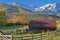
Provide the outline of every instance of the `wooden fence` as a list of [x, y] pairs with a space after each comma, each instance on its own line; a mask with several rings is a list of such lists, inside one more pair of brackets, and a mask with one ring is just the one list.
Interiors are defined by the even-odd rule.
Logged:
[[54, 37], [58, 36], [59, 33], [60, 35], [60, 32], [58, 32], [54, 31], [56, 32], [51, 32], [43, 33], [39, 33], [33, 34], [35, 33], [28, 34], [24, 34], [24, 33], [17, 36], [13, 36], [14, 39], [12, 40], [16, 39], [14, 40], [53, 40], [54, 38]]
[[0, 35], [0, 40], [13, 40], [13, 39], [12, 35]]
[[44, 33], [45, 32], [41, 33], [35, 33], [31, 32], [29, 35], [29, 33], [25, 33], [15, 34], [12, 33], [12, 35], [0, 35], [0, 40], [53, 40], [55, 38], [53, 37], [59, 36], [60, 38], [60, 32], [56, 31], [52, 32], [48, 32]]

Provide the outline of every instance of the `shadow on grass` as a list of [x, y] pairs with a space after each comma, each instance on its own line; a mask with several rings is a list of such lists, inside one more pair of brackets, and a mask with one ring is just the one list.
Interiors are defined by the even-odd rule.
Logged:
[[18, 25], [17, 26], [15, 25], [13, 26], [6, 26], [0, 27], [0, 30], [4, 30], [9, 29], [20, 28], [24, 26]]

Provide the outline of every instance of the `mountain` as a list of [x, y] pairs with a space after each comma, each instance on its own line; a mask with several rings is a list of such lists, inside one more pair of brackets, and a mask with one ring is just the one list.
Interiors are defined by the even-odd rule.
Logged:
[[35, 8], [35, 11], [41, 13], [53, 14], [56, 14], [60, 12], [60, 4], [54, 3], [52, 4], [47, 4], [43, 6]]
[[[28, 15], [34, 14], [32, 13], [34, 12], [30, 10], [23, 7], [16, 5], [18, 4], [12, 4], [14, 5], [10, 4], [2, 4], [4, 3], [0, 4], [0, 11], [2, 11], [6, 12], [7, 16], [8, 14], [8, 19], [7, 19], [9, 24], [11, 21], [13, 23], [20, 22], [24, 24], [25, 23], [27, 23], [27, 19]], [[19, 20], [20, 20], [20, 21], [19, 22]]]
[[[41, 12], [40, 9], [38, 8], [39, 10], [36, 11], [36, 12], [34, 12], [26, 8], [24, 8], [23, 6], [20, 5], [20, 6], [18, 6], [19, 4], [16, 3], [14, 4], [13, 2], [12, 4], [0, 4], [0, 11], [5, 11], [8, 16], [8, 21], [10, 23], [11, 21], [12, 23], [20, 22], [24, 24], [24, 23], [27, 23], [27, 21], [31, 20], [31, 19], [60, 19], [60, 16], [59, 15], [52, 15], [52, 13], [55, 13], [55, 9], [54, 12], [53, 12], [53, 9], [57, 8], [55, 7], [55, 4], [48, 4], [39, 8], [41, 8]], [[46, 13], [49, 13], [49, 14], [46, 14]], [[50, 9], [48, 10], [48, 9]], [[53, 5], [54, 5], [54, 6]], [[53, 7], [52, 6], [53, 6]], [[52, 7], [52, 8], [51, 7]], [[51, 9], [50, 8], [51, 8]], [[46, 9], [46, 10], [45, 9]], [[51, 10], [51, 11], [50, 11]], [[39, 12], [38, 12], [39, 11]]]
[[8, 5], [16, 6], [20, 6], [21, 5], [15, 2], [11, 3], [8, 3]]

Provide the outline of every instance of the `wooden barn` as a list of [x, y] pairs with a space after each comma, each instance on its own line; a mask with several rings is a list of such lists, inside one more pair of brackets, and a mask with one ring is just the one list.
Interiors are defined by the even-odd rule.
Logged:
[[29, 30], [36, 31], [36, 32], [40, 32], [45, 31], [43, 32], [50, 31], [55, 31], [56, 29], [56, 20], [51, 20], [47, 19], [49, 20], [46, 19], [44, 20], [30, 20], [29, 23]]

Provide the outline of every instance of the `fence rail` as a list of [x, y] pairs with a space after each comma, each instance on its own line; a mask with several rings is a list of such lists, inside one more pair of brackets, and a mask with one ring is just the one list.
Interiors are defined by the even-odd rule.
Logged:
[[12, 40], [13, 39], [12, 35], [0, 35], [0, 40]]
[[[29, 34], [30, 33], [23, 33], [16, 35], [18, 34], [13, 34], [12, 32], [12, 35], [0, 35], [0, 40], [53, 40], [54, 38], [58, 36], [59, 37], [60, 37], [60, 32], [56, 31], [52, 32], [42, 33], [33, 33], [33, 32]], [[4, 39], [5, 37], [6, 39]], [[8, 38], [9, 39], [7, 39], [7, 38]], [[59, 39], [59, 40], [60, 40], [60, 39]]]
[[60, 35], [60, 32], [55, 31], [53, 32], [42, 33], [38, 33], [34, 34], [35, 33], [28, 34], [24, 34], [24, 33], [17, 36], [16, 35], [12, 37], [17, 38], [17, 40], [53, 40], [54, 38], [55, 37], [59, 35]]

